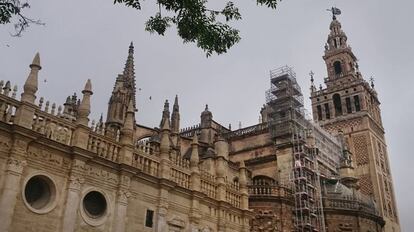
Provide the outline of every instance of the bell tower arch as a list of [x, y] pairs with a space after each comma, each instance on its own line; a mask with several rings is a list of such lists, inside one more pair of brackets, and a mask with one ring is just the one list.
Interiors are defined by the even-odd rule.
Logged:
[[319, 89], [314, 86], [312, 75], [311, 97], [313, 116], [314, 120], [332, 134], [336, 135], [342, 131], [349, 144], [349, 148], [355, 159], [355, 172], [359, 180], [360, 191], [374, 199], [385, 221], [385, 231], [400, 231], [399, 221], [394, 194], [392, 178], [388, 159], [387, 148], [381, 116], [379, 100], [372, 79], [370, 83], [364, 79], [359, 69], [357, 59], [348, 43], [348, 39], [340, 23], [335, 16], [330, 24], [330, 32], [325, 47], [323, 58], [326, 64], [327, 76], [324, 80], [325, 87], [321, 85]]

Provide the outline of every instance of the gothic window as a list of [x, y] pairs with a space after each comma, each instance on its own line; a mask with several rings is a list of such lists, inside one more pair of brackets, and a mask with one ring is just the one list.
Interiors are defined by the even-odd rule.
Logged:
[[152, 210], [147, 209], [146, 214], [145, 227], [147, 227], [152, 228], [153, 226], [153, 221], [154, 211]]
[[335, 111], [335, 116], [339, 116], [342, 115], [342, 107], [341, 98], [339, 94], [334, 94], [333, 96], [333, 100]]
[[357, 95], [355, 95], [354, 98], [355, 109], [357, 112], [361, 110], [359, 96]]
[[334, 67], [335, 75], [340, 75], [342, 73], [342, 69], [341, 62], [339, 61], [335, 61], [333, 65]]
[[322, 109], [321, 105], [318, 105], [317, 108], [317, 113], [319, 122], [320, 121], [322, 120]]
[[326, 119], [330, 119], [330, 111], [328, 103], [325, 103], [324, 105], [325, 109]]
[[349, 97], [348, 97], [344, 100], [346, 101], [346, 105], [347, 113], [352, 113], [351, 101]]

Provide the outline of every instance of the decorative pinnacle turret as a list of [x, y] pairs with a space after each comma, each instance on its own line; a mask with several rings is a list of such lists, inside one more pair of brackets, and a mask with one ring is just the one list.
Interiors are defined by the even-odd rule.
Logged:
[[179, 107], [178, 100], [178, 95], [176, 95], [175, 98], [174, 102], [172, 115], [171, 118], [171, 129], [173, 133], [179, 133], [180, 121]]
[[37, 67], [40, 71], [41, 67], [40, 62], [40, 57], [39, 52], [37, 52], [33, 60], [31, 65], [29, 66], [30, 68]]
[[89, 78], [86, 83], [83, 91], [82, 92], [84, 95], [87, 91], [91, 96], [93, 94], [92, 89], [91, 81]]
[[134, 48], [132, 40], [129, 47], [129, 53], [130, 55], [134, 54]]
[[31, 65], [29, 66], [31, 70], [29, 75], [24, 85], [24, 91], [21, 96], [22, 96], [22, 101], [29, 102], [33, 104], [36, 98], [35, 93], [37, 92], [38, 88], [38, 73], [40, 69], [41, 71], [40, 61], [40, 57], [39, 53], [36, 53]]
[[178, 112], [179, 111], [178, 96], [177, 94], [175, 97], [173, 108], [173, 112]]
[[91, 109], [90, 102], [90, 97], [93, 93], [92, 90], [92, 86], [91, 81], [92, 80], [88, 79], [82, 92], [83, 93], [83, 97], [78, 110], [78, 116], [77, 120], [78, 124], [85, 125], [83, 126], [88, 126], [89, 119], [88, 117], [90, 113], [90, 107]]
[[164, 120], [163, 124], [161, 126], [161, 131], [170, 131], [170, 124], [168, 118], [166, 119], [168, 120]]

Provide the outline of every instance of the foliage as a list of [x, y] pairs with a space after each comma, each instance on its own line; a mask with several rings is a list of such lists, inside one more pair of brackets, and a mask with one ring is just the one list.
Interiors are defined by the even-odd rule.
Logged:
[[[235, 44], [240, 41], [239, 31], [227, 24], [231, 21], [241, 20], [241, 15], [237, 7], [230, 1], [226, 3], [223, 9], [219, 10], [214, 10], [207, 8], [208, 0], [158, 0], [159, 11], [147, 21], [145, 29], [151, 33], [156, 33], [160, 35], [164, 35], [168, 27], [174, 24], [177, 28], [178, 34], [183, 40], [184, 43], [196, 43], [198, 47], [204, 50], [208, 57], [214, 53], [220, 54], [225, 53]], [[114, 0], [114, 3], [121, 3], [141, 11], [141, 0]], [[279, 0], [255, 0], [258, 5], [262, 5], [270, 8], [275, 9]], [[162, 9], [166, 14], [171, 16], [162, 16]], [[218, 20], [218, 17], [222, 18], [222, 21]]]
[[[241, 40], [238, 30], [229, 25], [230, 22], [240, 20], [242, 17], [234, 3], [230, 1], [226, 3], [223, 9], [219, 10], [215, 10], [207, 8], [208, 0], [157, 0], [159, 9], [145, 24], [145, 30], [151, 33], [156, 33], [160, 35], [165, 35], [166, 30], [172, 25], [176, 26], [179, 35], [183, 40], [184, 43], [196, 43], [196, 45], [206, 52], [208, 57], [214, 53], [220, 54], [225, 53], [235, 44]], [[20, 36], [24, 30], [32, 24], [44, 25], [41, 21], [31, 19], [22, 14], [22, 10], [30, 7], [29, 3], [18, 0], [0, 0], [0, 24], [6, 24], [10, 23], [13, 17], [17, 17], [17, 22], [14, 24], [16, 32], [13, 36]], [[141, 0], [114, 0], [114, 4], [119, 3], [141, 11]], [[275, 9], [280, 0], [253, 0], [259, 5]], [[162, 15], [163, 11], [167, 15]]]
[[18, 0], [0, 0], [0, 24], [7, 24], [11, 22], [12, 17], [17, 16], [17, 22], [14, 24], [15, 32], [16, 33], [12, 35], [19, 37], [26, 28], [30, 26], [30, 24], [44, 25], [40, 20], [36, 20], [26, 17], [22, 12], [22, 10], [26, 8], [30, 8], [30, 6], [27, 2], [23, 2], [23, 3]]

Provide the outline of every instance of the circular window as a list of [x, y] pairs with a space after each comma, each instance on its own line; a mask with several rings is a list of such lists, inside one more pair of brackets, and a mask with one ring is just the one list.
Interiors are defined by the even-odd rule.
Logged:
[[85, 195], [83, 202], [83, 205], [86, 213], [92, 218], [98, 218], [104, 215], [106, 211], [107, 207], [107, 203], [105, 198], [102, 193], [101, 193], [97, 191], [92, 191]]
[[56, 189], [54, 184], [52, 180], [48, 177], [44, 175], [35, 175], [30, 178], [26, 183], [23, 192], [24, 202], [28, 208], [37, 213], [46, 213], [53, 209], [55, 205], [56, 193]]

